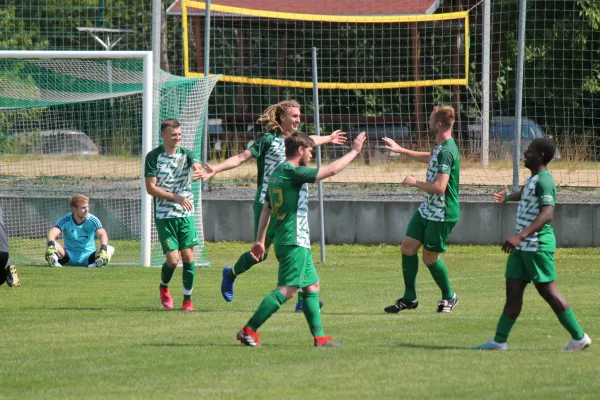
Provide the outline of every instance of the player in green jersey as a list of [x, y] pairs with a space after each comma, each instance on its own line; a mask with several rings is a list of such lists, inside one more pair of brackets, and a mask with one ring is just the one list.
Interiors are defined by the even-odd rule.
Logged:
[[161, 274], [161, 282], [159, 288], [160, 296], [163, 307], [173, 309], [173, 301], [168, 286], [179, 261], [180, 253], [183, 264], [183, 291], [184, 299], [182, 305], [182, 311], [195, 311], [191, 301], [191, 297], [195, 276], [195, 269], [193, 247], [199, 244], [195, 223], [194, 212], [194, 197], [192, 191], [191, 182], [200, 179], [201, 164], [197, 158], [192, 152], [181, 147], [182, 131], [180, 123], [172, 118], [162, 121], [161, 128], [162, 144], [147, 154], [145, 161], [145, 180], [147, 193], [154, 197], [154, 214], [157, 231], [166, 260], [162, 267]]
[[[263, 208], [264, 200], [270, 176], [277, 167], [282, 164], [285, 158], [285, 152], [284, 139], [297, 130], [301, 122], [300, 104], [295, 101], [287, 100], [271, 106], [267, 108], [257, 122], [265, 125], [265, 133], [260, 136], [249, 149], [214, 166], [207, 163], [203, 172], [203, 179], [207, 180], [218, 173], [235, 168], [256, 157], [258, 170], [257, 183], [257, 190], [254, 203], [254, 230], [255, 238], [261, 212]], [[240, 256], [234, 267], [227, 266], [223, 269], [221, 291], [224, 299], [228, 302], [233, 301], [234, 291], [234, 282], [237, 276], [247, 271], [253, 266], [263, 260], [257, 261], [251, 255], [249, 251]], [[338, 144], [343, 144], [346, 140], [344, 132], [337, 130], [327, 136], [311, 136], [316, 146], [329, 143]], [[267, 235], [267, 253], [274, 234], [274, 225], [271, 225]], [[295, 311], [301, 312], [303, 303], [300, 292]]]
[[472, 347], [478, 350], [507, 350], [507, 338], [522, 309], [524, 291], [529, 282], [533, 283], [538, 292], [550, 306], [560, 322], [570, 334], [571, 338], [565, 350], [571, 351], [585, 349], [591, 345], [591, 339], [584, 333], [567, 301], [558, 290], [556, 283], [556, 271], [554, 257], [556, 242], [554, 232], [550, 223], [553, 217], [556, 200], [556, 188], [553, 177], [547, 169], [547, 165], [554, 157], [555, 147], [549, 139], [539, 138], [533, 140], [524, 154], [524, 165], [532, 172], [520, 191], [509, 193], [506, 187], [504, 191], [494, 194], [494, 200], [499, 203], [510, 201], [519, 201], [516, 222], [516, 235], [510, 237], [502, 244], [502, 249], [509, 254], [506, 266], [506, 300], [503, 312], [498, 323], [495, 337], [480, 345]]
[[442, 293], [442, 299], [438, 303], [437, 312], [450, 313], [459, 301], [451, 287], [446, 266], [439, 256], [446, 251], [446, 243], [453, 228], [458, 221], [460, 212], [459, 199], [459, 179], [460, 163], [458, 149], [452, 137], [452, 129], [455, 119], [453, 107], [434, 107], [429, 119], [430, 130], [436, 135], [436, 144], [431, 153], [414, 151], [403, 148], [389, 138], [383, 138], [387, 149], [424, 163], [428, 163], [426, 182], [418, 181], [412, 176], [407, 176], [402, 183], [412, 187], [416, 187], [427, 193], [425, 199], [413, 216], [407, 227], [406, 236], [401, 246], [402, 256], [402, 269], [405, 288], [404, 295], [392, 305], [383, 310], [388, 313], [397, 313], [404, 310], [417, 308], [416, 281], [419, 262], [417, 254], [420, 247], [423, 246], [423, 260]]
[[260, 342], [256, 331], [288, 300], [293, 297], [299, 287], [304, 293], [304, 304], [303, 311], [313, 336], [315, 347], [331, 346], [335, 347], [341, 345], [324, 334], [318, 297], [320, 285], [313, 261], [310, 246], [308, 216], [308, 183], [319, 181], [339, 173], [359, 154], [366, 139], [364, 131], [354, 141], [351, 151], [339, 159], [321, 169], [308, 167], [315, 144], [310, 137], [297, 131], [285, 140], [285, 162], [275, 169], [269, 181], [268, 188], [260, 218], [256, 241], [251, 250], [251, 256], [257, 260], [263, 259], [267, 250], [267, 232], [271, 219], [276, 225], [274, 244], [276, 255], [279, 263], [277, 288], [264, 298], [258, 309], [241, 331], [237, 335], [237, 339], [242, 343], [249, 346], [259, 346]]

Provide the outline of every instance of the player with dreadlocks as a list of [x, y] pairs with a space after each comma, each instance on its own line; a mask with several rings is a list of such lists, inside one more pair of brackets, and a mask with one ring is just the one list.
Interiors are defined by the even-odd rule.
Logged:
[[[256, 158], [258, 167], [257, 188], [254, 205], [254, 239], [256, 239], [258, 225], [270, 176], [274, 170], [285, 161], [285, 149], [284, 140], [294, 132], [298, 130], [301, 120], [300, 104], [292, 100], [287, 100], [271, 106], [266, 109], [257, 121], [257, 123], [264, 125], [264, 132], [253, 144], [250, 148], [239, 154], [231, 157], [219, 164], [214, 166], [207, 163], [201, 177], [206, 181], [218, 173], [238, 167], [252, 158]], [[233, 299], [235, 279], [253, 266], [267, 258], [267, 254], [274, 235], [275, 223], [269, 226], [265, 245], [266, 251], [263, 260], [256, 260], [249, 251], [241, 255], [234, 267], [227, 266], [223, 269], [222, 278], [221, 292], [225, 300], [230, 303]], [[311, 136], [316, 146], [329, 143], [342, 144], [346, 141], [345, 133], [337, 130], [327, 136]], [[300, 292], [295, 312], [302, 312], [303, 300]]]

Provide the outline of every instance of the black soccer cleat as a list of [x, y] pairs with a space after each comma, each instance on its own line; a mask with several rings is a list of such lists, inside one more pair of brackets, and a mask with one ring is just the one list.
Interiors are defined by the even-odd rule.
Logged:
[[451, 300], [440, 300], [438, 303], [438, 307], [437, 312], [440, 313], [450, 313], [453, 309], [458, 303], [459, 301], [456, 292]]
[[406, 301], [402, 298], [399, 298], [396, 302], [396, 303], [392, 305], [385, 308], [383, 309], [387, 313], [399, 313], [400, 311], [407, 310], [414, 310], [418, 308], [418, 300], [410, 301]]

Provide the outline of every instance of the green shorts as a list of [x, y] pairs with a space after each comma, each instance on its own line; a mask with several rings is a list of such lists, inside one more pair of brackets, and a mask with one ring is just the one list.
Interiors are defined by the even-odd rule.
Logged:
[[556, 272], [554, 256], [554, 252], [546, 251], [525, 251], [514, 249], [510, 254], [507, 260], [505, 277], [536, 283], [547, 283], [556, 280]]
[[302, 288], [313, 285], [319, 281], [313, 261], [311, 250], [303, 247], [291, 245], [285, 245], [276, 247], [276, 255], [279, 262], [278, 277], [278, 286], [296, 286]]
[[164, 253], [168, 251], [180, 250], [193, 247], [200, 244], [197, 234], [195, 224], [195, 217], [191, 216], [190, 217], [161, 219], [156, 219], [155, 221], [159, 239]]
[[456, 222], [444, 222], [428, 220], [422, 217], [418, 210], [416, 211], [408, 224], [405, 236], [415, 239], [421, 242], [426, 250], [433, 252], [440, 253], [446, 252], [446, 244], [452, 230], [456, 224]]
[[[254, 216], [254, 239], [256, 241], [259, 224], [260, 218], [263, 208], [264, 204], [255, 201], [253, 206]], [[276, 224], [276, 219], [271, 215], [270, 223], [267, 229], [266, 240], [268, 243], [272, 243], [274, 236], [275, 238]]]

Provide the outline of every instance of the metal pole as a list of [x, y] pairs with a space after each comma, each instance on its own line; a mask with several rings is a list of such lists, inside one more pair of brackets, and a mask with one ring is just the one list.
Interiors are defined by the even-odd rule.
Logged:
[[[142, 161], [146, 156], [152, 149], [153, 121], [153, 53], [149, 52], [143, 59], [143, 76], [144, 80], [143, 91], [142, 147]], [[142, 266], [151, 266], [151, 197], [146, 191], [144, 179], [142, 177], [141, 191], [142, 201], [141, 210], [142, 214], [141, 221], [141, 262]], [[144, 177], [144, 162], [142, 162], [142, 168], [141, 176]]]
[[[320, 137], [320, 126], [319, 107], [318, 86], [317, 63], [317, 47], [312, 47], [312, 71], [314, 112], [315, 134]], [[318, 181], [319, 212], [320, 228], [320, 247], [321, 263], [324, 263], [326, 259], [325, 248], [325, 235], [324, 216], [323, 193], [322, 181]], [[321, 146], [317, 146], [317, 167], [321, 169]]]
[[[206, 0], [204, 32], [204, 53], [203, 57], [204, 67], [204, 76], [209, 77], [210, 59], [210, 33], [211, 17], [211, 0]], [[208, 136], [209, 132], [208, 127], [208, 106], [203, 125], [202, 150], [202, 160], [203, 166], [208, 160], [208, 144], [209, 146]], [[202, 191], [208, 191], [208, 184], [206, 181], [202, 181]]]
[[522, 111], [523, 78], [524, 66], [524, 50], [525, 40], [526, 18], [526, 0], [520, 0], [519, 22], [518, 43], [517, 68], [516, 85], [515, 117], [516, 119], [516, 130], [514, 138], [513, 171], [513, 190], [518, 190], [519, 186], [519, 167], [521, 152], [521, 133]]
[[481, 160], [483, 167], [487, 167], [489, 163], [489, 138], [490, 116], [490, 70], [491, 26], [491, 0], [484, 0], [483, 33], [483, 55], [482, 88], [483, 100], [482, 109], [482, 123]]
[[152, 46], [151, 48], [153, 52], [153, 64], [160, 68], [161, 41], [162, 12], [162, 0], [152, 0]]

